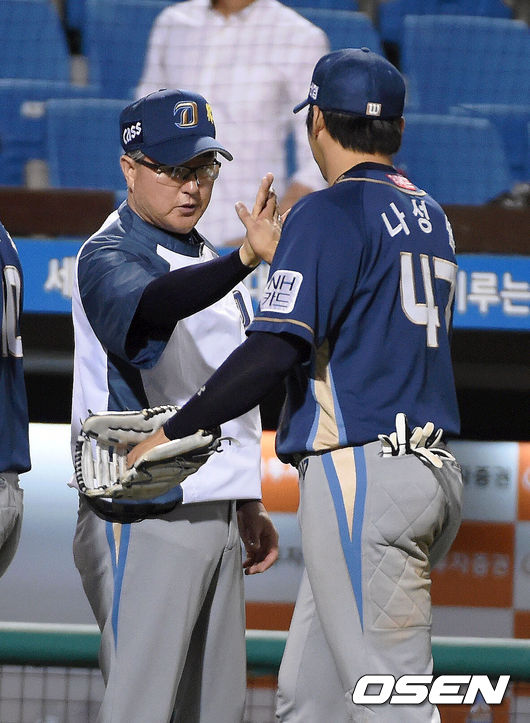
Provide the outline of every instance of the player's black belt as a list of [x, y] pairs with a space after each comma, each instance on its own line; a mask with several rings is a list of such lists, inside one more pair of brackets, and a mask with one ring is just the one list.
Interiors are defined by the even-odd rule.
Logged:
[[281, 461], [288, 463], [298, 469], [299, 466], [302, 461], [303, 460], [308, 457], [321, 456], [324, 454], [335, 450], [328, 449], [323, 450], [310, 452], [306, 451], [302, 453], [294, 453], [288, 456], [285, 456]]
[[139, 503], [134, 505], [121, 503], [117, 500], [105, 500], [101, 498], [85, 498], [87, 503], [96, 515], [105, 521], [114, 522], [118, 522], [122, 524], [130, 524], [144, 520], [156, 518], [173, 510], [177, 505], [181, 504], [181, 500], [174, 500], [164, 503]]
[[288, 455], [286, 455], [280, 458], [282, 462], [288, 463], [297, 468], [302, 460], [308, 457], [320, 456], [337, 450], [338, 449], [344, 449], [358, 447], [362, 447], [378, 440], [373, 440], [370, 442], [366, 442], [359, 444], [349, 444], [342, 447], [334, 447], [329, 449], [325, 449], [317, 451], [305, 451], [301, 453], [295, 453]]

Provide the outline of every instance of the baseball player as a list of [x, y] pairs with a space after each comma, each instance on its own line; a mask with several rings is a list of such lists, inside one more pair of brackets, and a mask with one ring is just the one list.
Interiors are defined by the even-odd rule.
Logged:
[[[73, 294], [75, 346], [72, 434], [74, 442], [89, 411], [140, 409], [168, 402], [181, 406], [243, 340], [252, 307], [242, 280], [259, 261], [248, 243], [221, 258], [195, 229], [195, 225], [206, 209], [221, 165], [216, 154], [229, 161], [232, 155], [216, 140], [212, 109], [201, 95], [179, 90], [165, 90], [148, 95], [126, 107], [120, 115], [121, 165], [128, 187], [127, 199], [79, 250]], [[246, 683], [242, 565], [239, 530], [247, 551], [246, 573], [265, 571], [277, 558], [277, 534], [260, 500], [260, 421], [257, 407], [223, 425], [222, 436], [234, 439], [183, 484], [154, 499], [131, 504], [131, 521], [143, 517], [141, 522], [119, 524], [102, 520], [81, 496], [73, 556], [102, 634], [100, 660], [106, 688], [98, 720], [102, 723], [195, 723], [232, 723], [242, 720]], [[259, 207], [276, 204], [269, 191], [271, 178], [264, 178], [257, 199]]]
[[[157, 432], [130, 453], [129, 463], [151, 446], [243, 412], [287, 374], [287, 395], [277, 434], [277, 456], [298, 466], [301, 498], [299, 513], [305, 570], [280, 671], [277, 713], [279, 720], [302, 723], [357, 721], [439, 721], [438, 710], [427, 701], [419, 705], [377, 705], [353, 693], [363, 674], [428, 674], [432, 671], [430, 567], [447, 552], [460, 523], [461, 470], [435, 428], [443, 428], [449, 438], [460, 431], [449, 344], [456, 270], [454, 241], [448, 221], [439, 205], [392, 166], [391, 158], [401, 143], [405, 89], [403, 78], [387, 60], [364, 48], [335, 51], [321, 58], [315, 67], [308, 96], [294, 111], [309, 106], [307, 120], [309, 145], [329, 187], [301, 199], [287, 215], [276, 251], [262, 254], [271, 264], [269, 279], [247, 339], [190, 401]], [[254, 218], [241, 203], [236, 208], [256, 251], [271, 240], [273, 222], [265, 212]]]
[[23, 492], [19, 485], [19, 474], [30, 470], [27, 399], [23, 373], [23, 352], [20, 331], [20, 318], [23, 300], [23, 275], [16, 247], [5, 227], [0, 222], [0, 253], [1, 281], [0, 310], [1, 349], [0, 360], [0, 577], [6, 571], [15, 554], [19, 542], [23, 513]]

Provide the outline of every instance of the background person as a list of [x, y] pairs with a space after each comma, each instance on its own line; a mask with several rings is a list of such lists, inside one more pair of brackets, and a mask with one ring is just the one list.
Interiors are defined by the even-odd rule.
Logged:
[[[274, 0], [191, 0], [165, 8], [155, 21], [150, 36], [144, 69], [137, 91], [137, 97], [164, 87], [192, 87], [209, 99], [215, 109], [218, 132], [234, 155], [234, 161], [223, 172], [223, 182], [214, 189], [211, 205], [197, 228], [218, 246], [240, 244], [242, 240], [241, 225], [234, 212], [234, 200], [240, 199], [248, 204], [254, 200], [256, 180], [269, 171], [273, 173], [282, 211], [288, 208], [303, 195], [322, 186], [322, 179], [307, 147], [303, 122], [293, 117], [291, 108], [306, 91], [314, 64], [330, 48], [325, 33], [293, 10]], [[295, 133], [295, 174], [288, 179], [286, 141], [291, 131]]]
[[[72, 438], [74, 442], [89, 411], [139, 409], [169, 403], [182, 405], [243, 339], [251, 308], [242, 280], [259, 261], [247, 243], [221, 259], [194, 226], [207, 208], [220, 165], [217, 154], [230, 161], [232, 155], [216, 140], [212, 109], [203, 97], [183, 90], [156, 92], [126, 107], [120, 117], [121, 165], [128, 187], [127, 199], [79, 251], [73, 295], [75, 345]], [[236, 439], [176, 489], [132, 509], [132, 517], [146, 518], [130, 525], [101, 520], [85, 499], [81, 499], [73, 553], [88, 598], [102, 632], [101, 665], [106, 687], [98, 720], [104, 723], [170, 722], [233, 723], [242, 719], [246, 687], [245, 628], [240, 533], [248, 554], [243, 566], [250, 575], [267, 569], [277, 558], [277, 534], [260, 500], [260, 421], [257, 407], [222, 426], [222, 435]], [[258, 207], [277, 205], [269, 192], [271, 178], [264, 178], [257, 198]]]

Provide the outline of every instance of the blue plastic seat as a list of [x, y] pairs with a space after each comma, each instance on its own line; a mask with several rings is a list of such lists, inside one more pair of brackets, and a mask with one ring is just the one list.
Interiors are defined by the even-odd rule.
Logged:
[[528, 150], [526, 158], [526, 176], [525, 180], [530, 182], [530, 121], [527, 125], [527, 148]]
[[343, 10], [317, 9], [305, 7], [306, 8], [296, 8], [298, 12], [323, 30], [328, 36], [331, 50], [352, 47], [368, 47], [375, 52], [382, 53], [381, 41], [378, 33], [368, 16], [362, 13]]
[[16, 186], [24, 185], [26, 163], [33, 159], [44, 160], [46, 156], [45, 135], [45, 102], [51, 98], [86, 97], [91, 93], [92, 88], [74, 86], [69, 83], [56, 81], [17, 79], [0, 79], [0, 184]]
[[464, 104], [451, 108], [452, 112], [459, 115], [487, 118], [499, 131], [512, 176], [515, 181], [527, 181], [530, 177], [527, 170], [530, 159], [530, 146], [528, 139], [527, 127], [530, 122], [530, 102], [526, 105], [472, 104]]
[[[65, 7], [65, 24], [70, 29], [77, 30], [80, 34], [80, 40], [83, 51], [85, 51], [86, 47], [85, 34], [86, 36], [87, 12], [86, 8], [87, 0], [66, 0]], [[146, 0], [146, 2], [152, 2], [159, 3], [161, 0]], [[186, 0], [173, 0], [173, 2], [181, 2]], [[114, 1], [112, 0], [108, 0], [108, 4]], [[134, 3], [136, 0], [130, 0]]]
[[171, 4], [170, 0], [86, 0], [85, 33], [83, 44], [88, 59], [90, 80], [100, 85], [102, 98], [132, 98], [143, 68], [149, 34], [153, 23], [158, 14], [166, 7]]
[[394, 159], [395, 165], [403, 170], [413, 183], [430, 193], [440, 204], [481, 205], [512, 187], [512, 180], [499, 133], [487, 119], [463, 117], [453, 115], [407, 114], [402, 147]]
[[406, 15], [457, 15], [508, 18], [512, 18], [512, 10], [501, 0], [387, 0], [378, 5], [378, 16], [377, 25], [383, 42], [400, 45], [403, 37], [404, 20]]
[[46, 139], [50, 186], [57, 187], [120, 190], [125, 188], [125, 181], [119, 165], [119, 159], [122, 152], [120, 143], [119, 116], [122, 109], [128, 104], [129, 100], [105, 99], [54, 99], [46, 103]]
[[464, 103], [477, 104], [516, 104], [527, 103], [530, 96], [530, 34], [526, 25], [522, 21], [491, 18], [447, 16], [406, 16], [402, 52], [402, 70], [408, 80], [409, 90], [409, 107], [420, 112], [446, 112], [450, 107]]
[[66, 38], [57, 12], [53, 3], [48, 0], [0, 0], [0, 71], [2, 78], [13, 78], [69, 82], [70, 77], [70, 62]]

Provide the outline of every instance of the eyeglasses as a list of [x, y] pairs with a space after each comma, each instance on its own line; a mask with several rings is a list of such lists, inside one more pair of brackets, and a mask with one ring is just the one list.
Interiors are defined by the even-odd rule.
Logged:
[[177, 166], [172, 166], [153, 163], [142, 159], [135, 159], [135, 162], [148, 168], [156, 172], [156, 181], [164, 185], [171, 186], [180, 185], [191, 179], [194, 175], [197, 186], [202, 182], [212, 182], [217, 179], [221, 165], [220, 161], [214, 160], [208, 164], [195, 167]]

